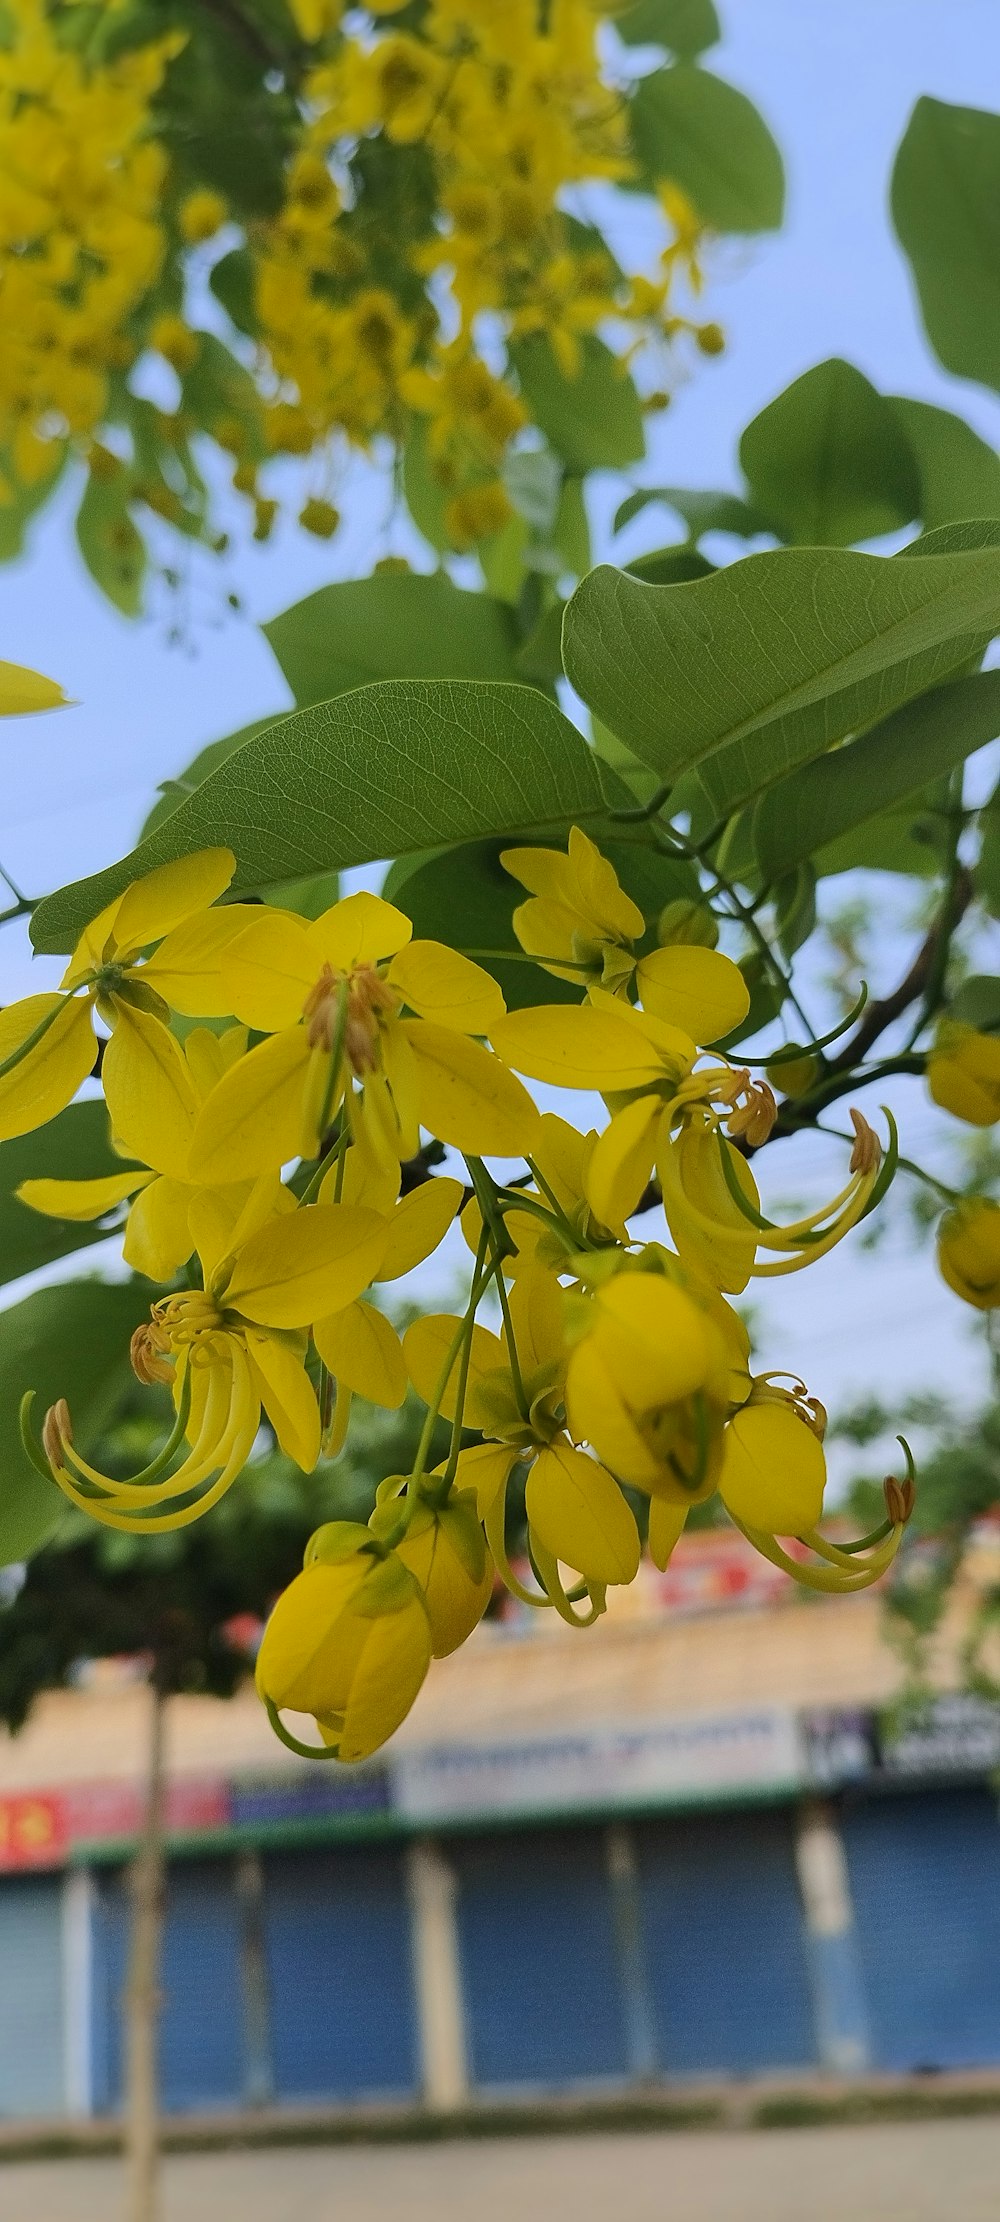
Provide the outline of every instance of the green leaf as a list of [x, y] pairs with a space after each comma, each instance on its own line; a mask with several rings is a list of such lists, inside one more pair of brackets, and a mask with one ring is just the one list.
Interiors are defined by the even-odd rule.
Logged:
[[553, 534], [553, 543], [568, 572], [578, 579], [591, 568], [592, 559], [591, 536], [583, 481], [579, 477], [567, 476], [563, 484]]
[[621, 796], [621, 788], [554, 703], [532, 688], [513, 684], [461, 681], [389, 681], [290, 715], [242, 745], [123, 862], [49, 897], [34, 914], [31, 931], [36, 950], [71, 949], [82, 927], [119, 890], [163, 862], [206, 846], [226, 844], [237, 854], [233, 893], [270, 888], [282, 881], [463, 841], [599, 819]]
[[764, 879], [779, 879], [827, 844], [921, 790], [931, 780], [947, 772], [1000, 733], [1000, 670], [970, 676], [933, 690], [908, 703], [859, 738], [801, 768], [769, 790], [758, 804], [754, 824], [754, 844]]
[[205, 746], [182, 773], [161, 783], [158, 797], [141, 828], [140, 839], [144, 840], [158, 828], [223, 762], [249, 739], [259, 733], [272, 730], [280, 723], [282, 712], [256, 720], [233, 733]]
[[932, 879], [938, 877], [944, 864], [943, 828], [935, 815], [926, 791], [867, 821], [818, 851], [813, 860], [818, 877], [830, 877], [847, 870], [879, 870], [909, 877]]
[[200, 429], [209, 432], [237, 453], [233, 432], [238, 434], [238, 456], [240, 461], [262, 461], [267, 453], [262, 402], [250, 373], [212, 332], [200, 331], [198, 359], [181, 380], [183, 409]]
[[255, 299], [255, 284], [253, 258], [248, 247], [233, 248], [213, 266], [209, 279], [210, 288], [236, 328], [249, 337], [257, 338], [259, 329]]
[[518, 633], [510, 606], [484, 593], [461, 590], [444, 576], [391, 571], [321, 588], [262, 627], [299, 707], [306, 707], [379, 679], [402, 678], [515, 679]]
[[[499, 860], [505, 842], [483, 842], [441, 852], [429, 858], [403, 859], [390, 868], [382, 891], [411, 917], [415, 934], [469, 951], [520, 950], [512, 922], [512, 911], [527, 898], [524, 888], [507, 873]], [[651, 849], [602, 837], [601, 853], [612, 862], [624, 889], [653, 922], [666, 903], [675, 899], [698, 900], [698, 880], [691, 866], [658, 855]], [[511, 1009], [545, 1002], [580, 1001], [581, 988], [522, 961], [507, 962], [479, 955], [477, 959], [498, 981]], [[568, 826], [553, 831], [552, 843], [564, 847]]]
[[656, 585], [671, 585], [709, 576], [718, 568], [687, 542], [647, 553], [624, 566], [630, 575]]
[[59, 1490], [36, 1472], [23, 1453], [19, 1429], [19, 1402], [27, 1389], [36, 1390], [35, 1423], [40, 1426], [47, 1408], [63, 1396], [69, 1403], [77, 1446], [86, 1455], [134, 1381], [128, 1364], [131, 1333], [148, 1314], [148, 1297], [135, 1282], [110, 1284], [81, 1279], [38, 1291], [3, 1312], [0, 1340], [0, 1565], [15, 1563], [36, 1551], [54, 1530], [68, 1508]]
[[438, 553], [448, 552], [453, 545], [444, 520], [453, 489], [445, 485], [430, 454], [426, 424], [421, 418], [415, 416], [403, 451], [402, 470], [404, 495], [412, 518], [420, 533]]
[[637, 157], [651, 179], [671, 179], [683, 189], [703, 221], [719, 231], [748, 234], [778, 228], [783, 217], [784, 179], [780, 151], [758, 111], [746, 97], [729, 84], [692, 64], [681, 63], [642, 78], [630, 104], [632, 137]]
[[615, 513], [614, 528], [615, 534], [651, 503], [663, 503], [681, 517], [687, 526], [690, 539], [699, 540], [705, 532], [718, 530], [746, 538], [774, 530], [766, 517], [740, 496], [724, 492], [691, 490], [680, 488], [639, 489], [626, 498]]
[[123, 467], [108, 479], [89, 475], [76, 520], [76, 535], [84, 563], [100, 589], [124, 615], [132, 617], [140, 614], [146, 565], [146, 547], [129, 511], [130, 475]]
[[635, 4], [613, 18], [614, 27], [622, 41], [630, 45], [654, 44], [662, 46], [688, 60], [717, 43], [721, 36], [721, 26], [712, 0], [635, 0]]
[[985, 1032], [1000, 1032], [1000, 978], [987, 975], [975, 975], [965, 980], [950, 1001], [948, 1015], [961, 1023]]
[[833, 358], [802, 374], [746, 427], [739, 444], [740, 461], [758, 507], [774, 520], [784, 539], [801, 544], [845, 546], [903, 526], [920, 513], [920, 479], [912, 450], [895, 408], [850, 363]]
[[566, 604], [556, 600], [541, 616], [519, 650], [516, 661], [518, 675], [526, 680], [549, 686], [563, 676], [561, 649], [562, 616]]
[[907, 397], [892, 397], [890, 404], [900, 422], [915, 457], [920, 479], [920, 515], [926, 528], [934, 528], [954, 520], [1000, 517], [1000, 457], [964, 420], [949, 411]]
[[649, 586], [604, 565], [580, 584], [565, 611], [563, 638], [565, 672], [584, 701], [662, 779], [674, 780], [695, 764], [708, 811], [726, 815], [789, 771], [962, 667], [1000, 625], [1000, 552], [894, 559], [838, 550], [785, 549], [747, 557], [704, 580], [666, 587]]
[[41, 1178], [88, 1179], [124, 1172], [132, 1162], [111, 1150], [107, 1112], [102, 1101], [94, 1100], [73, 1105], [36, 1132], [0, 1144], [0, 1282], [11, 1282], [65, 1255], [106, 1239], [106, 1230], [101, 1227], [42, 1216], [21, 1203], [14, 1192], [24, 1180]]
[[910, 261], [928, 338], [947, 370], [1000, 390], [1000, 115], [922, 97], [917, 103], [898, 151], [892, 179], [891, 206], [897, 236]]
[[594, 468], [623, 469], [644, 458], [645, 438], [641, 404], [632, 378], [616, 356], [599, 340], [588, 335], [582, 339], [579, 374], [569, 378], [559, 365], [548, 339], [541, 334], [511, 342], [510, 357], [535, 422], [571, 472], [582, 475]]

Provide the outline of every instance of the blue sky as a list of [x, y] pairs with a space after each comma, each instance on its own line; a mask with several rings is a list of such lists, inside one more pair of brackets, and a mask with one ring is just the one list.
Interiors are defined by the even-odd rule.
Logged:
[[[706, 61], [755, 98], [785, 151], [789, 180], [788, 222], [780, 235], [718, 249], [708, 307], [726, 328], [729, 348], [721, 360], [700, 365], [658, 424], [643, 479], [701, 486], [738, 484], [735, 448], [743, 424], [798, 373], [830, 354], [844, 354], [882, 388], [950, 405], [1000, 446], [1000, 400], [943, 372], [924, 343], [907, 268], [892, 234], [886, 199], [892, 156], [918, 94], [982, 106], [997, 88], [1000, 34], [994, 0], [839, 0], [838, 7], [794, 6], [791, 0], [720, 0], [726, 40]], [[34, 894], [109, 860], [129, 847], [157, 782], [182, 768], [205, 741], [288, 703], [284, 683], [254, 623], [224, 618], [226, 590], [237, 587], [253, 620], [267, 617], [333, 576], [364, 572], [380, 549], [386, 498], [373, 472], [360, 471], [349, 525], [331, 549], [286, 526], [268, 547], [242, 552], [231, 574], [202, 569], [193, 588], [187, 645], [170, 648], [163, 609], [142, 625], [129, 624], [106, 606], [74, 555], [65, 498], [37, 526], [26, 559], [0, 574], [1, 654], [59, 676], [78, 707], [5, 728], [1, 862]], [[930, 1264], [893, 1242], [882, 1255], [838, 1257], [769, 1290], [761, 1305], [770, 1363], [802, 1366], [819, 1396], [842, 1402], [880, 1385], [892, 1394], [934, 1382], [971, 1398], [984, 1378], [984, 1361], [970, 1334], [970, 1315], [942, 1292]], [[815, 1141], [782, 1189], [812, 1195], [839, 1184], [836, 1145]], [[938, 1123], [918, 1087], [897, 1097], [912, 1150], [937, 1147]], [[30, 963], [23, 939], [7, 928], [0, 938], [0, 999], [26, 991]], [[594, 495], [598, 536], [622, 489], [608, 481]], [[633, 529], [634, 548], [652, 543], [645, 519]]]

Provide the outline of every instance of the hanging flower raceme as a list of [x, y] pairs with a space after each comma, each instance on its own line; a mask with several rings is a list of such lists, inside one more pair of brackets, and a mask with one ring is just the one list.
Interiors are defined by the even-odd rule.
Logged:
[[[258, 1684], [278, 1733], [296, 1750], [351, 1762], [384, 1743], [417, 1697], [431, 1658], [453, 1653], [476, 1629], [497, 1579], [520, 1600], [587, 1627], [606, 1610], [608, 1590], [635, 1579], [643, 1547], [665, 1567], [692, 1508], [713, 1496], [755, 1549], [805, 1586], [846, 1594], [877, 1579], [893, 1559], [912, 1505], [912, 1481], [887, 1483], [886, 1520], [870, 1537], [836, 1544], [822, 1533], [825, 1413], [799, 1381], [772, 1371], [750, 1375], [748, 1331], [727, 1300], [755, 1275], [795, 1271], [824, 1255], [879, 1202], [897, 1161], [856, 1110], [848, 1181], [827, 1204], [782, 1227], [764, 1216], [749, 1159], [774, 1132], [775, 1096], [720, 1049], [747, 1020], [747, 983], [698, 917], [661, 915], [661, 946], [644, 953], [645, 921], [594, 844], [574, 829], [566, 855], [543, 849], [506, 852], [530, 894], [516, 915], [524, 954], [579, 988], [581, 1001], [507, 1012], [498, 983], [463, 951], [413, 936], [405, 913], [374, 894], [350, 895], [313, 921], [268, 904], [220, 904], [235, 869], [229, 850], [210, 850], [159, 868], [119, 895], [83, 932], [59, 991], [0, 1013], [0, 1134], [26, 1132], [63, 1108], [95, 1063], [94, 1015], [101, 1025], [100, 1079], [120, 1168], [88, 1179], [26, 1178], [20, 1202], [63, 1222], [122, 1221], [124, 1260], [158, 1286], [131, 1355], [140, 1382], [169, 1392], [174, 1421], [157, 1455], [131, 1479], [103, 1471], [77, 1448], [66, 1402], [54, 1403], [36, 1440], [26, 1397], [21, 1426], [27, 1454], [75, 1506], [110, 1527], [151, 1533], [185, 1525], [212, 1507], [251, 1457], [262, 1426], [305, 1472], [342, 1449], [355, 1396], [394, 1412], [413, 1388], [426, 1408], [410, 1471], [382, 1482], [369, 1524], [335, 1522], [316, 1531], [301, 1572], [275, 1604], [259, 1653]], [[938, 1252], [946, 1280], [980, 1309], [1000, 1301], [1000, 1206], [966, 1197], [943, 1218]], [[457, 1217], [475, 1264], [464, 1310], [416, 1317], [401, 1338], [378, 1293], [437, 1252]], [[609, 1118], [589, 1132], [536, 1105], [518, 1075], [603, 1097]], [[664, 1240], [636, 1241], [629, 1221], [663, 1201]], [[445, 1146], [463, 1153], [467, 1180], [434, 1170]], [[286, 1714], [313, 1721], [321, 1743], [299, 1742]], [[534, 1579], [515, 1572], [516, 1543]]]

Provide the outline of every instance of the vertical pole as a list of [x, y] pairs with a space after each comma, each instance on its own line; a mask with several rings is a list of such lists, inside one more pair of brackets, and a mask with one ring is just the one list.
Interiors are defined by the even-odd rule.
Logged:
[[126, 2056], [126, 2212], [129, 2222], [157, 2222], [159, 2203], [159, 2161], [157, 2039], [160, 1959], [165, 1871], [164, 1844], [165, 1804], [164, 1734], [166, 1701], [154, 1675], [150, 1685], [150, 1713], [146, 1797], [142, 1831], [131, 1871], [131, 1927], [126, 1992], [125, 2052]]
[[456, 1877], [439, 1844], [426, 1837], [411, 1844], [407, 1858], [420, 2041], [423, 2097], [430, 2111], [453, 2112], [469, 2101], [469, 2079], [456, 1907]]
[[264, 1877], [260, 1853], [254, 1848], [238, 1855], [235, 1865], [235, 1887], [241, 1914], [241, 1961], [244, 2015], [244, 2095], [248, 2106], [263, 2107], [274, 2098], [273, 2067], [271, 2053], [270, 2006], [263, 1924]]
[[622, 1979], [623, 2004], [629, 2072], [633, 2080], [646, 2083], [656, 2077], [658, 2065], [654, 2009], [649, 1984], [643, 1936], [641, 1898], [633, 1830], [624, 1824], [613, 1824], [605, 1832], [615, 1938]]
[[89, 1867], [68, 1868], [63, 1879], [62, 1917], [63, 1969], [64, 2088], [67, 2113], [77, 2119], [89, 2116], [93, 2110], [93, 1881]]
[[796, 1865], [805, 1915], [818, 2051], [822, 2065], [837, 2074], [859, 2073], [869, 2062], [869, 2036], [846, 1857], [833, 1806], [819, 1800], [806, 1803], [800, 1811], [796, 1840]]

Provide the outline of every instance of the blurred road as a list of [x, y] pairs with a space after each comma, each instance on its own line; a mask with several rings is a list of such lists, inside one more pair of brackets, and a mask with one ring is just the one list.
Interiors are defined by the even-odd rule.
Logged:
[[[269, 2150], [173, 2158], [166, 2167], [165, 2222], [400, 2222], [580, 2222], [767, 2222], [996, 2222], [1000, 2204], [1000, 2117], [940, 2122], [728, 2134], [658, 2133], [470, 2141], [440, 2145]], [[84, 2160], [0, 2165], [0, 2214], [5, 2222], [118, 2222], [123, 2183], [117, 2162]]]

